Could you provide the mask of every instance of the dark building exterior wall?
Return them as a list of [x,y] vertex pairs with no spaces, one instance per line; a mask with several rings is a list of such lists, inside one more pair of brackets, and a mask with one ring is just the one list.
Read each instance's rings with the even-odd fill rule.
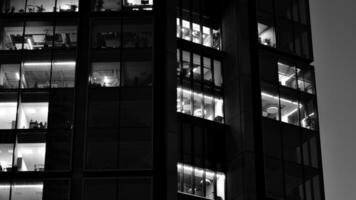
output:
[[195,0],[91,0],[37,0],[2,0],[0,7],[0,200],[27,199],[89,200],[96,199],[197,199],[242,200],[262,199],[271,200],[324,200],[324,196],[314,70],[310,64],[313,59],[308,4],[308,0],[225,0],[217,1]]

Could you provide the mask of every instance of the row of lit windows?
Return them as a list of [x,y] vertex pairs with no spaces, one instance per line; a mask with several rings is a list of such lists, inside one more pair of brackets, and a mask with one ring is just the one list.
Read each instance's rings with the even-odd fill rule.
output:
[[221,123],[224,123],[223,100],[221,97],[216,97],[207,95],[203,93],[199,93],[185,88],[177,87],[177,112],[179,112],[197,117]]
[[203,83],[203,85],[219,87],[222,87],[223,81],[222,74],[222,70],[221,61],[207,57],[201,55],[196,53],[192,53],[188,51],[177,49],[177,77],[187,81],[192,80],[195,82]]
[[[77,47],[77,26],[75,23],[67,21],[57,21],[55,27],[52,21],[29,21],[25,22],[19,21],[5,21],[1,23],[0,44],[0,50],[19,50],[23,49],[28,50],[45,50],[53,47],[56,49],[69,49]],[[149,21],[124,19],[121,27],[121,19],[117,19],[113,20],[93,20],[92,43],[92,48],[101,49],[111,48],[115,49],[123,47],[126,48],[147,48],[152,47],[152,26]]]
[[19,50],[23,49],[28,50],[43,50],[48,49],[53,47],[57,49],[66,49],[75,48],[77,45],[77,27],[75,23],[68,21],[57,21],[55,27],[52,21],[29,21],[25,22],[21,21],[3,21],[1,25],[0,42],[0,50]]
[[220,172],[216,172],[211,170],[195,167],[185,164],[177,163],[178,192],[182,193],[196,196],[208,199],[225,200],[225,180],[226,178],[224,173]]
[[210,27],[199,24],[186,20],[178,18],[176,19],[177,27],[177,38],[180,38],[194,43],[203,45],[204,46],[214,48],[214,49],[221,50],[221,33],[220,29],[214,29]]
[[59,88],[74,87],[75,71],[76,62],[73,60],[55,60],[51,62],[49,60],[47,63],[45,59],[40,61],[27,61],[20,64],[0,64],[0,88],[6,89],[29,88]]
[[[4,0],[2,4],[2,13],[33,13],[56,12],[78,12],[79,10],[78,0]],[[92,0],[95,2],[95,6],[91,9],[97,12],[118,11],[123,9],[130,10],[152,10],[153,0]]]

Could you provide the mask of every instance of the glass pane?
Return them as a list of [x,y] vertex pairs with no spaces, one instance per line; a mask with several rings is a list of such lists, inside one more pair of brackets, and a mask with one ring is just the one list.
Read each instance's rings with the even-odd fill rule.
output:
[[24,40],[24,49],[29,50],[38,50],[47,49],[53,46],[53,24],[50,22],[39,21],[35,22],[31,21],[33,22],[27,22],[26,24]]
[[182,91],[179,87],[177,90],[177,112],[183,112],[182,96]]
[[[14,145],[12,144],[0,144],[0,171],[5,172],[10,171],[12,170],[13,156]],[[0,198],[1,196],[1,192],[0,193]],[[1,190],[1,187],[0,189]]]
[[121,0],[96,0],[95,3],[95,11],[98,12],[105,12],[116,11],[120,11],[122,8]]
[[79,8],[78,10],[78,1],[80,0],[57,0],[57,12],[78,12]]
[[[182,90],[182,95],[183,93],[182,98],[183,96],[182,101],[183,113],[186,114],[192,115],[192,92],[188,90],[184,89],[180,89]],[[179,88],[178,89],[179,91]]]
[[17,93],[0,92],[0,129],[15,129],[16,127],[17,99]]
[[193,194],[193,168],[189,166],[185,166],[184,164],[183,173],[183,177],[184,181],[183,188],[183,192],[190,194]]
[[314,71],[311,69],[306,69],[308,68],[299,70],[298,77],[298,87],[300,91],[305,92],[311,94],[315,94],[315,86],[314,84],[315,80],[314,75]]
[[220,30],[213,30],[213,43],[211,47],[215,49],[220,50],[221,48],[221,34]]
[[45,158],[46,148],[45,138],[44,134],[25,133],[27,134],[19,134],[17,140],[17,142],[15,148],[15,164],[17,168],[18,171],[44,171]]
[[1,32],[0,37],[1,35],[0,48],[2,50],[21,50],[23,47],[23,39],[24,23],[22,22],[18,22],[14,21],[8,22],[5,21],[1,23]]
[[193,94],[193,115],[197,117],[201,117],[202,119],[203,115],[203,96],[202,94],[194,93]]
[[215,195],[215,174],[214,172],[210,170],[206,170],[205,179],[205,184],[206,198],[210,199],[214,199]]
[[119,21],[117,20],[113,21],[107,20],[99,20],[94,22],[93,27],[94,25],[93,36],[92,34],[93,39],[92,48],[96,48],[100,49],[105,48],[117,48],[121,47],[121,26]]
[[192,65],[193,69],[192,68],[193,72],[193,79],[199,81],[201,81],[201,59],[200,55],[196,54],[193,54],[193,67]]
[[193,42],[199,44],[201,44],[201,36],[200,25],[199,25],[195,23],[192,24],[193,29],[192,32]]
[[48,111],[48,98],[46,94],[44,93],[28,93],[26,94],[22,94],[21,98],[21,102],[18,109],[18,122],[17,127],[20,129],[47,129]]
[[125,7],[126,7],[132,10],[152,10],[153,0],[124,0],[124,3]]
[[182,51],[182,60],[183,58],[182,67],[182,73],[183,77],[190,78],[191,73],[190,70],[191,66],[190,68],[191,62],[190,53],[186,51]]
[[213,79],[212,80],[212,76],[211,65],[212,65],[211,60],[210,58],[204,57],[203,60],[203,65],[204,81],[207,84],[211,84]]
[[179,17],[178,19],[177,17],[176,22],[176,27],[177,25],[176,30],[177,34],[176,32],[177,35],[176,36],[177,38],[181,38],[181,27],[182,29],[181,24]]
[[296,82],[297,76],[297,71],[296,67],[280,62],[278,62],[278,69],[279,81],[280,85],[288,87],[295,89],[297,89],[297,80]]
[[151,86],[152,84],[152,66],[151,62],[127,62],[123,64],[122,74],[123,80],[123,86],[130,87],[136,87]]
[[262,85],[262,90],[261,94],[262,102],[262,115],[263,117],[267,117],[272,119],[279,120],[279,96],[277,90],[277,89],[265,84],[266,85]]
[[306,96],[302,96],[301,98],[300,107],[300,122],[302,127],[313,130],[316,130],[318,126],[317,116],[316,107],[316,103],[314,98]]
[[191,41],[192,33],[190,26],[190,22],[185,20],[182,20],[182,39],[186,40]]
[[92,87],[119,87],[120,85],[120,62],[96,62],[92,64],[92,74],[90,79]]
[[286,123],[297,125],[299,125],[299,115],[298,108],[299,104],[297,99],[297,95],[296,91],[285,90],[285,89],[281,88],[280,93],[280,100],[281,120]]
[[29,60],[24,62],[22,67],[21,84],[21,88],[48,88],[50,84],[50,75],[52,63],[50,61],[48,56],[48,60],[42,60],[42,59],[37,61],[33,60]]
[[55,37],[54,42],[55,48],[62,49],[68,49],[75,48],[77,44],[77,27],[73,22],[65,21],[60,21],[62,22],[57,22],[55,29]]
[[213,98],[206,96],[204,96],[204,118],[210,120],[214,120],[215,114],[215,103]]
[[145,21],[134,19],[124,19],[123,36],[123,40],[124,48],[148,48],[152,47],[152,43],[153,39],[152,34],[152,24],[150,20]]
[[27,0],[4,0],[2,5],[3,7],[3,13],[24,13],[25,9],[25,1]]
[[6,200],[10,200],[10,184],[2,183],[0,183],[0,199]]
[[221,87],[223,83],[222,73],[222,69],[221,62],[219,61],[214,60],[214,80],[215,86]]
[[203,170],[199,168],[195,168],[194,171],[194,186],[195,186],[194,190],[194,194],[200,196],[204,196],[204,182],[205,182],[204,177],[205,173],[204,170]]
[[19,73],[20,69],[20,65],[18,64],[0,64],[0,88],[14,89],[19,87],[20,74]]
[[22,199],[25,200],[29,199],[34,200],[42,200],[43,190],[43,183],[15,183],[13,186],[12,184],[11,200],[18,200]]
[[212,33],[212,32],[211,28],[204,26],[203,27],[203,33],[202,37],[203,43],[204,46],[211,47],[213,42]]
[[63,55],[57,54],[58,55],[54,55],[54,61],[52,62],[52,66],[51,87],[53,88],[73,88],[75,84],[75,78],[76,60],[74,56]]
[[214,121],[221,123],[224,123],[224,116],[223,105],[223,101],[222,99],[214,98],[215,106],[215,112]]
[[259,43],[268,46],[275,47],[276,45],[275,32],[274,27],[271,26],[271,25],[260,23],[258,23],[258,37]]
[[55,0],[27,0],[27,5],[26,12],[30,13],[34,13],[39,12],[37,13],[44,12],[54,12],[55,8]]

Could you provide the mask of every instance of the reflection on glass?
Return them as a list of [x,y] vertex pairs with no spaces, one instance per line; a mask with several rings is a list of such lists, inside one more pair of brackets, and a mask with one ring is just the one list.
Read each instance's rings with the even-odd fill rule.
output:
[[118,11],[122,9],[122,5],[121,0],[96,0],[95,7],[95,11],[98,12],[103,12]]
[[44,61],[38,62],[32,62],[28,61],[30,62],[24,62],[23,65],[21,79],[21,87],[24,88],[48,88],[50,84],[50,80],[51,62],[42,62]]
[[123,63],[122,75],[123,79],[123,86],[131,86],[135,87],[150,86],[152,85],[152,66],[151,62],[125,62],[127,63]]
[[120,63],[118,62],[96,62],[92,64],[92,74],[90,79],[91,83],[92,86],[97,87],[119,87],[120,85]]
[[[12,167],[13,159],[13,155],[14,145],[12,144],[0,144],[0,171],[4,172],[11,171]],[[0,196],[1,198],[1,193]]]
[[15,165],[17,166],[17,170],[20,171],[44,171],[45,154],[46,150],[46,144],[44,143],[18,143],[17,145],[16,143],[15,154]]
[[123,44],[124,48],[148,48],[152,47],[152,39],[153,41],[152,34],[152,25],[150,22],[144,23],[137,21],[139,20],[134,20],[130,21],[126,20],[124,22],[123,33]]
[[0,49],[3,50],[21,50],[23,47],[23,29],[24,23],[22,22],[2,22],[1,27],[1,31],[0,35],[1,39],[0,44]]
[[295,89],[297,89],[297,76],[296,71],[297,73],[297,68],[293,66],[288,65],[281,62],[278,62],[278,67],[279,81],[280,85],[288,87]]
[[12,185],[11,191],[11,200],[42,200],[43,192],[43,183],[14,183],[16,184]]
[[186,193],[189,194],[209,199],[215,199],[216,196],[220,200],[225,200],[225,174],[220,172],[215,172],[211,170],[199,168],[184,164],[178,163],[177,166],[178,177],[183,177],[178,180],[178,192]]
[[282,94],[280,98],[279,97],[280,103],[281,117],[281,121],[287,123],[299,126],[299,113],[298,104],[300,108],[302,105],[298,103],[299,102],[295,99],[297,95],[293,95],[293,97],[282,97]]
[[298,89],[301,91],[311,94],[315,94],[314,78],[314,74],[312,70],[313,69],[306,69],[308,68],[298,71]]
[[19,87],[20,74],[20,65],[18,64],[0,64],[0,88],[14,89]]
[[300,109],[300,120],[301,126],[308,129],[315,130],[317,129],[317,122],[316,105],[314,99],[304,98],[306,99],[302,99]]
[[53,12],[55,7],[55,0],[27,0],[26,8],[26,12],[29,13],[34,13],[49,12]]
[[53,88],[63,88],[74,87],[76,62],[75,61],[65,60],[56,60],[52,63],[52,67],[51,86]]
[[72,48],[76,47],[77,43],[77,26],[67,22],[58,22],[55,28],[55,32],[54,43],[55,48],[65,49]]
[[258,37],[259,43],[264,45],[272,47],[276,47],[276,43],[275,32],[274,27],[270,26],[267,25],[262,23],[258,23]]
[[211,84],[212,82],[212,75],[211,66],[212,68],[211,60],[210,58],[204,57],[203,60],[203,79],[206,83]]
[[153,2],[153,0],[123,0],[124,2],[124,6],[129,9],[134,10],[152,10]]
[[92,47],[95,48],[117,48],[121,47],[121,24],[113,21],[109,21],[105,20],[107,21],[95,21],[94,25],[94,29],[92,37],[93,37],[93,42]]
[[214,60],[214,82],[216,86],[221,87],[223,83],[222,69],[221,62],[216,60]]
[[201,59],[200,55],[196,54],[193,54],[193,64],[192,68],[193,66],[192,72],[193,70],[193,79],[199,81],[201,81]]
[[186,40],[209,47],[219,50],[221,49],[221,31],[217,29],[213,29],[196,23],[192,23],[189,21],[182,19],[178,18],[176,19],[177,23],[177,37]]
[[277,95],[278,94],[270,94],[263,91],[262,91],[261,95],[262,101],[262,115],[263,117],[267,117],[272,119],[279,120],[279,99]]
[[24,39],[24,44],[23,48],[27,50],[38,50],[47,49],[53,46],[53,24],[49,22],[37,22],[31,21],[33,22],[28,22],[26,23]]
[[191,69],[190,65],[191,61],[190,63],[191,58],[190,57],[190,53],[187,51],[182,51],[182,75],[183,77],[190,78],[191,72],[190,73]]
[[78,4],[79,0],[57,0],[57,12],[78,12],[79,8],[78,9]]
[[224,123],[223,104],[223,100],[220,98],[214,97],[200,93],[194,92],[190,90],[179,87],[177,89],[177,112],[181,112],[185,114],[192,115],[198,117],[203,118],[221,123]]
[[15,93],[0,93],[0,129],[15,129],[16,127],[16,119],[17,101],[17,94]]
[[4,0],[2,5],[3,9],[2,12],[5,13],[24,13],[25,11],[25,1],[27,0]]

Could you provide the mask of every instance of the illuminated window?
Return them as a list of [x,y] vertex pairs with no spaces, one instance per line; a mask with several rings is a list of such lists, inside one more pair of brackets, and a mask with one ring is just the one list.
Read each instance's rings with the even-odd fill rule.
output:
[[18,96],[17,93],[11,92],[1,92],[0,95],[0,129],[15,129],[16,127],[16,122],[17,104],[17,100]]
[[15,167],[16,165],[18,171],[44,171],[46,144],[44,143],[21,143],[21,138],[20,141],[16,144],[15,153]]
[[219,50],[221,50],[221,36],[220,29],[214,29],[210,27],[200,25],[200,24],[190,22],[190,21],[178,18],[176,19],[177,27],[177,37],[186,40],[191,41],[194,43],[199,44]]
[[[22,0],[4,0],[2,12],[7,14],[8,13],[32,13],[53,12],[77,12],[78,10],[78,0],[26,0],[28,1]],[[57,5],[54,4],[57,3]]]
[[224,122],[223,105],[223,100],[220,98],[207,95],[200,93],[194,92],[190,90],[179,87],[177,89],[177,112],[179,112],[190,115],[222,123]]
[[13,89],[15,89],[19,87],[20,73],[20,65],[18,64],[0,64],[0,88]]
[[315,97],[308,95],[300,95],[298,99],[297,91],[293,91],[281,89],[279,94],[276,89],[267,84],[263,84],[261,95],[262,101],[262,116],[287,123],[313,130],[317,129],[317,117],[315,101]]
[[131,10],[152,10],[153,2],[153,0],[123,0],[124,4],[125,7]]
[[120,63],[118,62],[104,62],[98,63],[100,62],[96,62],[92,64],[92,75],[90,81],[91,81],[91,85],[95,87],[116,87],[120,86]]
[[5,172],[11,171],[12,170],[13,156],[14,144],[7,144],[3,143],[1,144],[0,145],[0,171]]
[[211,170],[199,168],[184,164],[178,163],[177,166],[178,185],[177,186],[179,192],[186,194],[202,197],[208,199],[214,199],[225,200],[225,174],[221,172],[215,172]]
[[258,37],[259,43],[264,45],[272,47],[276,47],[275,28],[267,24],[259,23],[258,24]]

